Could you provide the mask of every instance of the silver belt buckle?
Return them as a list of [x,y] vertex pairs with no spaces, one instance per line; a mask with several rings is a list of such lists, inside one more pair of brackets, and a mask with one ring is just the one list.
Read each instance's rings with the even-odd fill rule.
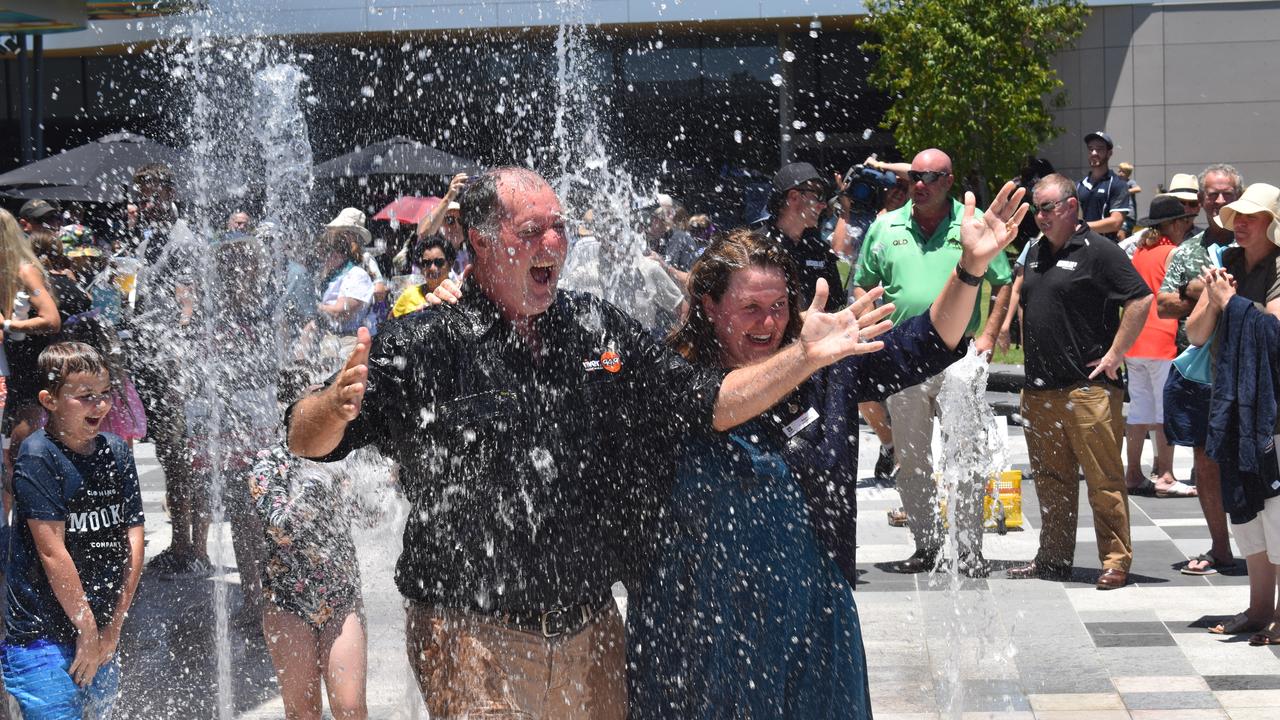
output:
[[561,617],[565,612],[564,608],[544,612],[541,618],[541,625],[544,638],[550,639],[562,635],[563,631],[558,630],[552,633],[549,628],[549,621],[552,616]]

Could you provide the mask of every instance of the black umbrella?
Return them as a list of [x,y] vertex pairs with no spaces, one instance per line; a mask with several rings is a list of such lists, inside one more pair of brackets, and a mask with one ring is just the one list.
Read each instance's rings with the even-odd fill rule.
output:
[[474,173],[481,169],[470,160],[456,156],[409,138],[397,136],[368,146],[359,150],[336,157],[315,167],[313,174],[315,178],[331,178],[358,177],[374,175],[427,175],[450,176],[460,172]]
[[[174,168],[181,158],[175,149],[141,136],[122,132],[105,136],[97,140],[66,151],[58,155],[28,164],[0,176],[0,189],[10,196],[94,202],[121,202],[125,200],[134,172],[147,163],[162,162]],[[15,195],[14,193],[41,193],[48,194]]]

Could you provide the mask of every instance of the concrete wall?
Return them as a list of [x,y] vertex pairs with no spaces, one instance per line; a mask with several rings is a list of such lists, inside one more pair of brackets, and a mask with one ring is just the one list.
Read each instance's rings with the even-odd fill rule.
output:
[[1069,105],[1056,116],[1067,132],[1044,149],[1054,166],[1077,178],[1088,169],[1082,137],[1094,130],[1107,130],[1117,143],[1111,163],[1133,162],[1143,193],[1139,197],[1139,212],[1144,214],[1158,186],[1176,172],[1197,173],[1210,163],[1228,162],[1240,169],[1247,180],[1280,183],[1280,137],[1277,132],[1280,104],[1280,2],[1219,2],[1176,5],[1139,5],[1096,7],[1077,48],[1060,56],[1057,66],[1069,93]]

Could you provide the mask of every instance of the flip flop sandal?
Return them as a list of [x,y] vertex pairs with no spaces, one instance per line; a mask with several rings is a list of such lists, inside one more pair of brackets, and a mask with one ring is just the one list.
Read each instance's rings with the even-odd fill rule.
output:
[[908,516],[902,508],[895,508],[897,509],[892,509],[887,512],[888,518],[888,524],[892,527],[905,527],[908,523]]
[[1242,612],[1230,619],[1208,629],[1211,634],[1226,635],[1238,635],[1246,633],[1256,633],[1266,628],[1267,622],[1251,620],[1246,613]]
[[1175,481],[1168,489],[1162,490],[1156,490],[1156,496],[1160,498],[1190,498],[1199,496],[1196,488],[1179,481]]
[[[1218,559],[1209,551],[1188,560],[1187,564],[1183,566],[1180,570],[1182,574],[1194,576],[1205,576],[1217,574],[1222,570],[1233,568],[1235,567],[1234,559],[1230,561],[1222,561]],[[1202,569],[1191,569],[1191,563],[1207,563]]]
[[1280,628],[1267,626],[1269,627],[1256,633],[1250,637],[1249,642],[1250,646],[1280,646]]
[[1135,487],[1127,488],[1128,496],[1154,497],[1158,496],[1155,484],[1149,479],[1144,479],[1143,483]]

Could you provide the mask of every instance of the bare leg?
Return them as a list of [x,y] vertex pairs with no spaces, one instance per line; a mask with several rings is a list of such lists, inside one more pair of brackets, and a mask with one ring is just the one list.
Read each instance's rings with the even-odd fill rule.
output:
[[321,663],[331,712],[335,720],[365,720],[368,716],[366,697],[367,655],[367,642],[364,621],[360,612],[352,611],[339,623],[336,618],[327,624],[321,636]]
[[322,715],[321,686],[321,673],[317,632],[309,625],[296,615],[280,609],[271,603],[266,603],[263,614],[263,628],[269,651],[276,671],[287,720],[321,720]]
[[882,446],[893,447],[892,431],[887,412],[883,404],[879,402],[869,401],[859,403],[858,408],[859,412],[875,433]]
[[[1227,517],[1223,507],[1219,471],[1217,463],[1208,457],[1204,447],[1195,447],[1193,451],[1197,482],[1198,497],[1211,538],[1211,547],[1210,552],[1215,559],[1226,562],[1232,561],[1233,555],[1229,538]],[[1190,569],[1201,570],[1207,563],[1193,561],[1189,565]]]
[[1272,564],[1265,551],[1248,556],[1246,560],[1249,574],[1250,596],[1250,605],[1247,611],[1250,618],[1265,621],[1274,617],[1277,610],[1276,595],[1276,589],[1277,577],[1276,566]]
[[1155,458],[1153,472],[1159,475],[1158,485],[1166,487],[1177,481],[1173,473],[1173,462],[1174,448],[1167,440],[1164,433],[1162,423],[1151,426],[1154,432]]
[[1144,484],[1146,477],[1142,470],[1141,461],[1141,455],[1144,443],[1146,439],[1148,425],[1141,425],[1127,424],[1125,428],[1126,462],[1126,485],[1131,489],[1136,488]]

